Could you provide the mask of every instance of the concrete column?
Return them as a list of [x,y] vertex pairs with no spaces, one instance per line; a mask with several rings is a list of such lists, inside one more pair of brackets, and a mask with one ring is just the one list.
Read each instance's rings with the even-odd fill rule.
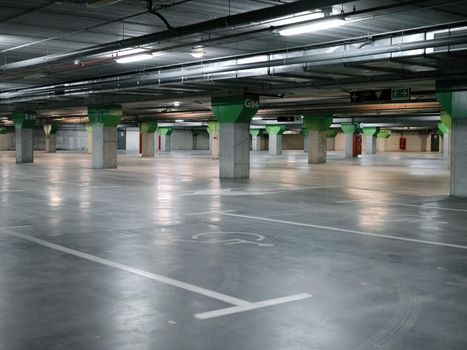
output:
[[36,119],[36,112],[15,112],[13,115],[13,119],[15,123],[16,139],[16,163],[33,163],[33,130],[35,125]]
[[50,153],[55,153],[56,151],[56,134],[49,134],[45,139],[45,152]]
[[352,123],[342,123],[341,126],[342,131],[345,133],[345,157],[348,158],[353,158],[353,137],[355,132],[358,126]]
[[214,159],[219,159],[220,154],[220,150],[219,135],[220,125],[218,121],[216,120],[212,120],[208,121],[208,126],[207,130],[209,134],[209,147],[211,154],[211,158]]
[[55,124],[47,124],[43,126],[45,135],[45,152],[50,153],[55,153],[56,151],[56,139],[57,125]]
[[222,123],[220,126],[220,178],[249,178],[250,164],[250,150],[249,143],[250,135],[249,130],[250,128],[248,123]]
[[282,152],[282,135],[284,132],[286,128],[284,125],[267,125],[266,129],[269,135],[269,154],[272,155],[280,155]]
[[369,154],[376,154],[376,146],[377,140],[375,136],[370,136],[366,135],[365,137],[366,141],[366,153]]
[[327,132],[318,130],[309,130],[308,140],[308,164],[321,164],[326,163],[327,159]]
[[250,172],[250,127],[251,119],[257,112],[259,108],[259,96],[251,94],[242,94],[244,95],[233,96],[211,97],[211,107],[214,115],[219,122],[220,132],[220,150],[219,173],[220,177],[233,179],[244,178],[249,178]]
[[353,134],[345,134],[345,157],[348,158],[353,158]]
[[271,134],[273,135],[269,135],[269,154],[272,155],[281,155],[282,151],[282,135],[280,134],[275,134],[277,135]]
[[92,130],[92,126],[89,122],[87,125],[86,123],[87,141],[87,145],[86,149],[88,154],[92,154],[93,153],[92,146],[93,135]]
[[309,133],[307,129],[302,129],[302,133],[304,138],[304,152],[307,153],[309,152]]
[[161,127],[157,129],[160,135],[160,143],[161,141],[160,150],[162,152],[171,152],[171,135],[173,131],[172,127]]
[[214,133],[216,134],[210,134],[210,147],[211,155],[212,159],[219,159],[220,155],[220,134],[218,133]]
[[331,129],[327,131],[327,150],[331,151],[335,151],[335,140],[338,133],[339,132],[335,129]]
[[16,163],[33,163],[33,128],[20,128],[16,127]]
[[303,124],[306,130],[307,138],[306,144],[308,145],[308,164],[321,164],[326,163],[327,159],[327,135],[329,128],[332,123],[332,115],[304,115],[303,118]]
[[171,152],[171,135],[160,135],[161,137],[161,152]]
[[141,138],[141,157],[154,157],[155,151],[155,133],[157,129],[157,121],[142,121],[139,125],[140,132]]
[[261,151],[262,147],[261,146],[262,141],[261,137],[262,131],[261,129],[250,129],[250,133],[252,138],[252,150],[255,151]]
[[110,127],[106,127],[102,124],[93,124],[92,132],[93,156],[93,168],[98,169],[106,169],[117,168],[117,128],[112,126]]
[[452,118],[451,139],[451,159],[450,163],[451,175],[451,195],[454,196],[467,197],[467,122],[467,118]]
[[256,136],[252,136],[252,150],[255,151],[261,151],[261,147],[262,139],[261,141],[262,136],[260,135]]
[[7,133],[7,129],[2,127],[0,127],[0,151],[5,151],[9,150],[9,136]]
[[448,159],[449,159],[450,149],[450,134],[451,133],[447,132],[443,134],[443,158]]
[[143,157],[154,157],[155,151],[155,134],[153,133],[141,133],[141,140],[142,144],[141,155]]

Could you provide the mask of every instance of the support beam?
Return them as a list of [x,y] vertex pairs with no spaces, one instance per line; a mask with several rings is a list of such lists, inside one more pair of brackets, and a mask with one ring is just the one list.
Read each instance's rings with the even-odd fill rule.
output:
[[380,128],[376,127],[367,127],[363,128],[363,130],[364,135],[365,133],[366,145],[366,153],[369,154],[376,154],[377,150],[376,151],[377,143],[377,136],[380,131]]
[[92,125],[91,123],[87,123],[86,125],[87,139],[87,143],[86,150],[88,154],[92,154]]
[[56,140],[57,124],[46,124],[44,125],[45,139],[45,152],[48,153],[55,153],[56,151]]
[[163,152],[171,152],[171,137],[173,130],[171,127],[160,127],[162,128],[158,128],[158,133],[160,134],[161,140],[161,146],[160,151]]
[[281,155],[282,153],[282,136],[284,132],[286,129],[285,125],[269,125],[265,127],[269,136],[269,154],[272,155]]
[[301,134],[303,135],[304,141],[304,152],[307,153],[308,153],[309,145],[309,133],[308,129],[304,128],[301,129]]
[[262,132],[262,130],[260,129],[250,129],[250,134],[252,138],[252,150],[255,151],[261,151]]
[[326,163],[327,159],[327,132],[332,122],[332,115],[305,115],[303,118],[303,123],[308,132],[308,164],[322,164]]
[[219,143],[220,135],[220,123],[216,120],[211,120],[209,121],[208,122],[208,126],[207,130],[209,134],[210,138],[209,141],[210,141],[209,145],[212,159],[219,159],[220,151],[220,141]]
[[354,134],[357,128],[357,125],[352,123],[342,123],[341,128],[345,135],[345,158],[353,158],[353,150]]
[[229,178],[233,179],[242,178],[249,178],[250,172],[250,149],[249,145],[250,133],[250,126],[251,118],[255,115],[259,108],[259,99],[258,95],[246,94],[245,95],[235,96],[213,97],[211,101],[213,113],[220,123],[220,159],[219,174],[221,178]]
[[16,138],[16,163],[33,163],[34,156],[33,155],[33,130],[35,125],[36,119],[36,112],[15,112],[13,115],[13,119],[15,124]]
[[154,157],[155,151],[155,133],[157,129],[157,121],[142,121],[139,126],[141,135],[141,157]]
[[93,168],[98,169],[108,169],[117,168],[117,126],[121,119],[122,115],[122,106],[97,106],[97,107],[88,107],[88,117],[92,126],[92,140]]
[[452,118],[451,145],[451,161],[450,165],[451,173],[451,188],[450,192],[452,196],[467,197],[467,122],[467,118]]

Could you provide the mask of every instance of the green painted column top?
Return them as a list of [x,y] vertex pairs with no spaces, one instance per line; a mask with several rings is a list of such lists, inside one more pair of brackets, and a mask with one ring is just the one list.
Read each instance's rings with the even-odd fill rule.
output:
[[52,134],[56,134],[58,127],[58,125],[54,123],[52,124],[47,124],[43,125],[44,131],[46,135],[47,136],[48,136]]
[[438,134],[443,135],[449,132],[449,128],[441,121],[439,121],[438,124],[437,128],[438,132]]
[[251,136],[255,137],[256,136],[260,136],[262,134],[262,130],[260,129],[254,128],[256,129],[250,129],[250,132]]
[[220,123],[216,120],[209,120],[208,123],[207,132],[211,135],[217,134],[219,133],[219,129]]
[[20,129],[22,128],[26,129],[30,129],[34,128],[36,121],[37,116],[35,112],[21,112],[17,111],[19,112],[14,112],[12,117],[14,121],[15,125],[15,127]]
[[139,128],[141,133],[155,133],[157,129],[157,122],[155,121],[142,121],[141,123],[140,121]]
[[368,136],[376,137],[380,131],[380,128],[378,127],[364,127],[362,130],[365,135]]
[[442,111],[440,117],[442,123],[449,129],[451,129],[452,123],[452,118],[450,114],[445,111]]
[[438,90],[435,95],[437,100],[448,114],[453,118],[467,118],[467,91],[458,91],[442,90]]
[[383,138],[385,139],[390,137],[391,135],[391,131],[389,130],[382,130],[378,133],[377,137],[379,138]]
[[6,134],[7,130],[5,127],[0,127],[0,134]]
[[328,130],[327,133],[327,137],[330,138],[335,138],[337,136],[338,132],[336,129],[330,129],[332,130]]
[[309,134],[309,130],[306,128],[302,128],[300,132],[303,136],[308,136]]
[[257,112],[259,108],[259,96],[252,94],[243,94],[245,95],[234,96],[212,97],[211,102],[212,112],[220,123],[250,123],[252,118]]
[[352,123],[342,123],[341,126],[342,131],[346,134],[354,134],[358,128],[356,124]]
[[267,133],[270,135],[281,135],[285,132],[286,128],[286,126],[284,125],[267,125],[266,128]]
[[326,115],[304,115],[303,118],[303,124],[305,128],[309,131],[313,130],[318,131],[327,131],[331,125],[332,123],[332,117],[331,113]]
[[88,119],[91,124],[102,124],[106,127],[116,127],[119,123],[123,115],[122,107],[118,105],[114,105],[110,106],[88,106]]
[[173,131],[172,127],[160,127],[156,130],[158,131],[160,135],[169,136],[171,135]]
[[86,126],[86,132],[88,133],[92,133],[93,128],[91,123],[86,123],[85,128]]

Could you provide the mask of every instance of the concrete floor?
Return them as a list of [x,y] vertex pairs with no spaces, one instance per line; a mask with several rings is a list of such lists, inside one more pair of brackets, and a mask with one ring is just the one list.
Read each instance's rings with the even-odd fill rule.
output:
[[252,155],[251,180],[218,180],[218,164],[205,153],[184,153],[158,154],[155,159],[143,159],[131,154],[120,154],[118,170],[91,170],[91,156],[77,153],[35,154],[35,164],[15,165],[14,152],[0,152],[0,349],[175,350],[395,349],[467,349],[467,201],[447,197],[449,187],[446,163],[436,154],[386,154],[344,161],[339,153],[330,153],[328,165],[308,165],[303,152],[287,152],[274,158],[263,152]]

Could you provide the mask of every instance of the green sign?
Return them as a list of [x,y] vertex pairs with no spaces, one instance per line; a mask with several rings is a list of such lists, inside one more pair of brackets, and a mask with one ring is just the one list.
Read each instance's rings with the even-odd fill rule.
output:
[[391,92],[391,100],[410,100],[411,92],[409,88],[404,88],[402,89],[392,89]]

